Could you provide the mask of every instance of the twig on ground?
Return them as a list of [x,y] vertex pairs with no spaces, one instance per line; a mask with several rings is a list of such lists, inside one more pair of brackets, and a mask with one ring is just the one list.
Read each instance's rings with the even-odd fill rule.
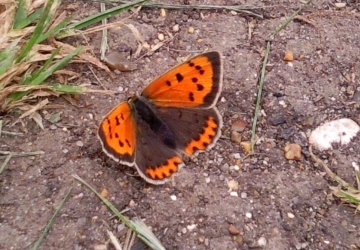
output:
[[253,154],[255,141],[256,135],[256,128],[258,116],[260,109],[260,105],[262,93],[264,82],[265,77],[266,65],[268,60],[268,56],[270,51],[270,41],[268,41],[267,44],[266,50],[261,71],[261,75],[259,81],[259,87],[257,96],[257,100],[256,104],[255,111],[252,128],[251,143],[251,151]]
[[26,152],[18,153],[7,151],[0,151],[0,154],[5,155],[6,155],[6,156],[0,156],[0,159],[6,159],[8,154],[9,155],[12,155],[12,157],[22,157],[33,156],[37,155],[44,154],[44,151],[40,151]]
[[[151,3],[146,3],[141,6],[151,8],[176,9],[189,9],[210,10],[217,10],[222,9],[239,12],[242,12],[251,16],[254,16],[259,18],[263,18],[263,16],[254,12],[253,12],[249,10],[262,9],[265,7],[252,6],[250,5],[228,5],[230,6],[222,5],[185,5],[171,4],[159,3],[155,3],[149,2]],[[101,2],[116,3],[120,3],[125,4],[130,2],[127,1],[110,0],[108,1],[98,1]]]
[[277,34],[289,24],[299,12],[305,8],[306,6],[310,4],[312,0],[309,0],[296,11],[286,20],[270,35],[270,38],[268,42],[267,40],[266,50],[261,71],[261,75],[259,81],[259,86],[255,111],[252,127],[251,144],[251,152],[249,153],[253,154],[254,152],[254,147],[256,135],[256,130],[257,120],[260,109],[261,98],[265,75],[266,66],[268,58],[268,56],[270,52],[271,42]]
[[1,166],[0,169],[0,175],[1,175],[5,168],[8,163],[12,157],[12,154],[10,154],[6,156],[5,160]]

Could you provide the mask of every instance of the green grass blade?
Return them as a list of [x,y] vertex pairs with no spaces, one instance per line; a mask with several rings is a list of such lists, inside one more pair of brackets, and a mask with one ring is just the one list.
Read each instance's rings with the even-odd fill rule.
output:
[[[6,72],[14,63],[14,59],[18,49],[16,46],[20,39],[17,39],[5,50],[1,52],[0,53],[0,76]],[[1,87],[1,86],[5,83],[0,83],[0,89]]]
[[[83,48],[84,47],[80,46],[79,47],[54,64],[50,67],[41,72],[37,77],[32,79],[27,85],[38,85],[40,84],[56,71],[62,68],[66,65],[67,65],[69,61],[83,49]],[[23,97],[29,93],[29,91],[24,91],[26,92],[17,92],[10,95],[9,94],[9,98],[13,101],[16,101],[21,99]]]
[[257,121],[260,110],[260,106],[263,88],[265,79],[266,67],[270,50],[270,42],[267,42],[266,52],[264,57],[262,66],[261,73],[259,81],[259,87],[257,95],[256,105],[255,110],[252,127],[251,144],[251,151],[254,152],[254,148],[256,135],[256,129]]
[[72,19],[72,16],[70,16],[65,19],[57,25],[47,32],[43,34],[40,35],[37,40],[36,43],[40,43],[50,37],[57,33],[68,24],[69,24]]
[[72,58],[80,52],[83,48],[83,46],[79,46],[73,51],[67,55],[47,69],[41,73],[28,84],[33,85],[38,85],[40,84],[51,75],[56,71],[62,68],[67,65]]
[[24,74],[24,77],[20,83],[20,84],[24,85],[28,85],[35,79],[43,72],[47,69],[55,57],[59,52],[61,48],[62,47],[60,47],[53,51],[53,52],[50,57],[44,64],[44,65],[37,70],[31,74]]
[[14,24],[13,28],[16,29],[22,29],[26,27],[30,24],[34,22],[35,20],[39,19],[42,13],[42,11],[40,8],[32,13],[27,17],[25,19],[19,20],[16,24],[16,25]]
[[19,24],[28,17],[29,7],[29,2],[25,0],[17,0],[17,7],[14,19],[13,28],[15,29],[19,29],[20,25]]
[[75,86],[59,84],[55,84],[50,86],[54,91],[59,92],[66,94],[78,94],[83,93],[87,90],[85,89],[87,88],[79,86]]
[[81,29],[95,23],[120,13],[129,9],[136,6],[141,5],[149,1],[150,0],[141,0],[139,1],[126,3],[107,10],[104,12],[99,13],[88,17],[67,27],[69,29]]
[[89,189],[97,195],[111,211],[118,216],[118,218],[138,236],[147,246],[151,247],[151,249],[160,250],[165,250],[165,249],[160,242],[147,226],[141,221],[133,221],[129,220],[118,211],[107,199],[103,197],[94,189],[87,183],[77,175],[73,175],[73,177],[89,188]]
[[40,18],[35,28],[33,33],[28,41],[19,55],[16,59],[16,63],[18,63],[26,57],[31,50],[38,38],[43,32],[45,30],[46,22],[48,19],[50,10],[54,2],[54,0],[49,0],[45,6],[44,7]]
[[0,168],[0,175],[1,175],[5,168],[8,163],[12,157],[12,154],[11,154],[7,155],[7,156]]
[[36,242],[32,249],[33,250],[37,250],[42,242],[45,238],[47,234],[52,226],[60,210],[63,206],[65,202],[69,196],[72,189],[71,187],[67,193],[51,218],[48,223],[40,237]]

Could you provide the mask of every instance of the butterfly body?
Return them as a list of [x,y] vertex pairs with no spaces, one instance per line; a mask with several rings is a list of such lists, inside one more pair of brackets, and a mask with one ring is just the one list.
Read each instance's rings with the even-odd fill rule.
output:
[[115,107],[102,121],[99,128],[98,135],[104,150],[111,158],[123,164],[136,167],[140,175],[147,181],[154,184],[161,184],[167,181],[173,173],[177,172],[183,161],[181,156],[184,154],[190,156],[197,152],[211,147],[220,136],[222,124],[221,116],[215,106],[222,88],[222,70],[221,57],[218,52],[209,52],[195,57],[177,66],[155,80],[146,87],[140,96],[135,96]]

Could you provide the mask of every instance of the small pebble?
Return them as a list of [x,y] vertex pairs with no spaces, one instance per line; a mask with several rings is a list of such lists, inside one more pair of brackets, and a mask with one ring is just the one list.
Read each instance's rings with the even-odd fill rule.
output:
[[188,28],[188,32],[189,34],[193,34],[195,30],[194,31],[194,26],[193,28],[192,26]]
[[195,229],[197,225],[195,224],[190,224],[192,225],[188,225],[187,228],[188,231],[191,231]]
[[288,211],[287,216],[291,219],[292,219],[296,216],[295,215],[289,212]]
[[183,234],[186,234],[187,233],[187,229],[185,228],[183,228],[182,231]]
[[95,245],[94,248],[94,250],[107,250],[107,245]]
[[210,239],[206,238],[204,244],[207,246],[209,246],[209,240]]
[[56,130],[57,128],[57,126],[52,124],[51,126],[50,124],[50,129],[52,130]]
[[203,243],[205,241],[205,237],[204,236],[200,236],[199,238],[199,242]]
[[107,198],[109,195],[109,191],[108,193],[107,189],[104,188],[104,190],[103,188],[100,194],[102,197]]
[[284,108],[288,107],[287,106],[285,102],[286,101],[281,100],[280,102],[279,100],[279,105],[280,105]]
[[161,41],[165,40],[164,39],[164,34],[160,33],[158,35],[158,39]]
[[241,158],[240,153],[234,153],[233,155],[235,159],[240,159]]
[[352,166],[356,171],[360,172],[360,168],[358,163],[354,162],[352,162]]
[[179,25],[177,24],[175,24],[172,29],[173,29],[174,32],[178,32],[179,30]]
[[335,7],[338,8],[344,8],[346,6],[346,2],[341,2],[343,3],[335,3]]
[[229,171],[229,167],[228,163],[226,163],[220,167],[220,170],[225,173],[227,173]]
[[130,208],[135,206],[135,204],[136,204],[134,200],[130,200],[128,205]]
[[238,193],[234,191],[232,191],[231,193],[230,191],[230,196],[234,197],[238,197]]
[[210,177],[206,177],[208,178],[205,178],[205,181],[207,184],[210,183],[211,180]]
[[166,12],[165,9],[161,8],[160,11],[160,16],[165,17],[166,16]]
[[234,165],[234,169],[235,171],[239,171],[240,169],[241,168],[237,165]]
[[250,219],[251,217],[252,219],[252,214],[249,212],[248,211],[245,215],[246,217]]
[[234,131],[239,132],[243,132],[247,126],[247,123],[243,120],[236,120],[238,121],[234,121],[231,126],[231,130]]
[[284,58],[283,59],[284,61],[288,61],[289,62],[294,60],[294,56],[292,51],[287,51],[285,54]]
[[177,199],[176,195],[172,195],[170,196],[171,200],[176,201]]
[[258,246],[262,247],[266,246],[267,242],[267,241],[265,237],[260,237],[258,241]]
[[240,230],[238,228],[231,224],[228,229],[229,233],[232,235],[236,235],[240,234]]
[[65,154],[69,152],[69,151],[70,150],[66,149],[61,150],[64,152],[62,153],[66,153]]
[[241,192],[240,197],[244,199],[248,198],[247,197],[247,193],[245,192]]
[[244,152],[245,152],[247,153],[251,151],[251,142],[249,141],[243,141],[245,142],[241,142],[240,144],[244,150]]
[[284,115],[280,114],[276,115],[272,116],[274,117],[269,118],[269,121],[271,125],[275,126],[286,123],[286,119]]
[[301,146],[297,144],[293,143],[285,146],[284,150],[285,154],[285,158],[289,160],[294,160],[299,161],[301,158]]
[[76,145],[80,147],[84,146],[83,142],[82,141],[78,141],[77,140]]
[[233,180],[229,180],[227,183],[229,189],[232,190],[236,190],[234,191],[238,190],[239,187],[239,183],[237,181]]

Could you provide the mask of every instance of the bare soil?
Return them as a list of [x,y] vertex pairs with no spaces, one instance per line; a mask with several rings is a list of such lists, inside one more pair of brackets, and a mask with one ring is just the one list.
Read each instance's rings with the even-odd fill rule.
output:
[[[230,140],[231,126],[236,120],[244,120],[249,124],[241,135],[244,141],[250,139],[260,72],[266,43],[270,34],[300,6],[300,1],[224,1],[190,1],[190,4],[210,4],[215,5],[250,4],[256,6],[271,6],[255,10],[263,19],[225,10],[166,10],[166,17],[161,17],[158,9],[144,9],[125,22],[135,26],[149,44],[158,44],[158,33],[171,33],[175,37],[153,54],[136,61],[137,71],[117,73],[114,80],[106,72],[92,67],[106,89],[118,91],[118,95],[90,94],[81,95],[74,106],[62,98],[52,99],[53,103],[63,105],[63,109],[45,110],[41,114],[61,112],[61,119],[55,124],[45,121],[43,131],[31,119],[9,126],[19,114],[12,113],[0,118],[9,123],[2,130],[22,132],[24,136],[1,135],[0,143],[1,151],[25,152],[43,150],[43,155],[12,159],[0,177],[0,249],[29,249],[38,238],[69,188],[74,188],[40,249],[100,249],[104,246],[114,250],[108,239],[107,229],[123,240],[126,231],[123,226],[91,191],[77,182],[71,175],[76,173],[99,191],[106,189],[109,193],[108,199],[120,210],[129,208],[125,215],[131,218],[141,218],[152,228],[167,249],[360,249],[360,215],[332,195],[329,186],[335,185],[320,166],[316,166],[309,156],[307,134],[326,121],[347,117],[360,123],[360,23],[359,2],[349,0],[344,8],[334,8],[335,1],[325,0],[314,1],[272,41],[256,135],[260,138],[255,150],[255,155],[248,157],[239,144]],[[224,60],[224,87],[218,107],[224,119],[223,136],[214,148],[189,160],[171,182],[161,186],[150,185],[140,178],[134,169],[119,165],[104,154],[96,137],[97,127],[102,117],[118,103],[134,92],[138,93],[155,77],[176,64],[180,58],[200,53],[206,50],[220,50]],[[360,163],[360,134],[351,143],[325,152],[316,152],[337,174],[350,183],[356,184],[352,163]],[[130,31],[124,27],[109,30],[109,46],[111,51],[135,52],[138,44]],[[94,89],[101,88],[86,64],[78,64],[72,67],[82,74],[77,84],[92,84]],[[287,143],[296,143],[302,146],[303,153],[300,162],[285,160],[283,148]],[[99,3],[76,2],[75,14],[80,18],[99,11]],[[86,37],[98,57],[101,38],[101,32]],[[237,196],[230,195],[228,183],[231,179],[239,183]],[[290,63],[283,60],[286,51],[292,51],[296,59]],[[228,231],[232,224],[240,233],[234,236]],[[87,44],[82,37],[68,42]],[[110,18],[111,23],[130,14],[125,13],[117,18]],[[175,24],[179,25],[179,32],[172,31]],[[193,27],[196,31],[190,35],[188,27]],[[145,249],[140,244],[137,249]]]

